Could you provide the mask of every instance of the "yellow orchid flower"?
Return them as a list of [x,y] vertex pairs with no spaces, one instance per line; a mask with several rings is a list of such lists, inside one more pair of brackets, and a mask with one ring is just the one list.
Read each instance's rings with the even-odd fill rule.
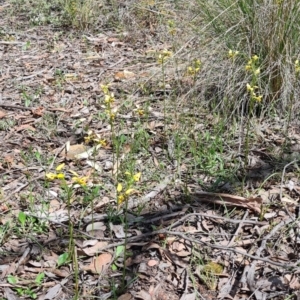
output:
[[76,171],[70,170],[68,171],[74,175],[74,176],[79,177],[78,173],[74,172]]
[[56,174],[52,173],[48,173],[45,175],[48,180],[53,180],[57,178],[56,176],[58,176]]
[[104,147],[107,146],[107,141],[105,139],[101,139],[97,141],[100,145]]
[[133,177],[134,181],[136,181],[136,182],[140,180],[141,174],[141,172],[136,173]]
[[125,194],[128,195],[129,195],[134,191],[136,190],[133,189],[130,189],[126,190]]
[[261,102],[262,98],[262,95],[258,95],[260,96],[253,95],[253,99],[258,102]]
[[65,179],[65,175],[62,173],[58,173],[56,176],[56,178],[61,180]]
[[120,193],[122,191],[123,187],[121,183],[118,183],[117,188],[117,192]]
[[250,71],[252,68],[252,66],[248,64],[245,66],[245,70],[248,71]]
[[117,201],[118,205],[124,202],[125,198],[126,197],[122,194],[123,195],[119,195]]
[[82,186],[86,186],[87,185],[87,181],[89,177],[87,176],[83,177],[73,177],[72,180],[76,183]]
[[56,171],[58,171],[58,172],[62,170],[65,166],[65,164],[63,163],[61,164],[56,167]]
[[254,89],[248,82],[246,86],[248,92],[253,92]]
[[108,94],[109,92],[109,86],[107,85],[100,85],[102,90],[104,94]]
[[254,73],[256,75],[260,74],[260,68],[259,68],[255,70]]

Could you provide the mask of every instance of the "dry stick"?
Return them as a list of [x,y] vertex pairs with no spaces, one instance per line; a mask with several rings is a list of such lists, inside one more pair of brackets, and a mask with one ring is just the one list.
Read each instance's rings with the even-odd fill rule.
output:
[[101,76],[106,72],[111,69],[112,69],[117,65],[121,63],[124,59],[125,58],[121,58],[121,59],[107,68],[101,72],[100,72],[98,76],[100,77]]
[[47,72],[47,69],[43,69],[43,70],[38,71],[30,75],[21,77],[15,78],[15,80],[24,80],[32,78],[45,72],[46,70]]
[[31,247],[27,247],[26,249],[19,260],[15,267],[15,271],[17,271],[17,270],[21,264],[23,264],[25,260],[29,254],[31,249],[29,248]]
[[281,179],[280,194],[280,199],[281,203],[283,203],[285,209],[291,219],[295,219],[291,214],[286,205],[282,200],[283,186],[284,177],[286,169],[286,168],[292,164],[293,164],[298,160],[295,160],[289,163],[284,166]]
[[185,208],[184,210],[164,215],[159,215],[161,216],[150,218],[152,219],[141,220],[141,222],[148,223],[153,223],[157,221],[162,221],[164,219],[168,219],[172,217],[177,217],[181,215],[186,213],[186,212]]
[[[155,231],[151,232],[142,234],[137,236],[127,238],[128,245],[133,242],[135,242],[149,236],[161,234],[166,234],[178,236],[193,243],[204,245],[212,248],[219,249],[227,251],[231,251],[237,253],[255,260],[258,260],[266,262],[272,265],[278,266],[284,268],[295,268],[300,262],[300,260],[293,264],[284,264],[280,263],[264,258],[257,256],[252,255],[236,249],[212,244],[194,239],[187,236],[181,232],[175,232],[165,229]],[[270,238],[271,234],[275,233],[274,229],[278,230],[280,224],[282,226],[293,222],[293,219],[289,219],[284,221],[283,221],[276,226],[274,228],[270,234],[263,240],[263,245],[265,245],[266,241]],[[107,249],[119,246],[124,244],[124,240],[110,244],[99,249],[99,251],[103,251]],[[44,219],[64,227],[68,227],[67,225],[57,221],[53,220],[49,220],[48,218],[31,215],[40,219]],[[95,239],[95,237],[88,234],[80,230],[74,229],[74,231],[78,232],[88,237]],[[110,240],[112,239],[106,238],[101,238],[100,240]],[[239,221],[237,220],[233,220],[227,219],[230,221]],[[243,222],[245,223],[248,221],[246,220]],[[221,217],[219,218],[226,219]]]
[[17,105],[14,105],[4,104],[0,102],[0,107],[7,108],[19,109],[24,110],[28,110],[32,111],[34,108]]
[[[161,230],[156,231],[129,238],[127,240],[128,245],[132,242],[140,239],[146,237],[159,234],[163,234],[174,235],[189,241],[193,243],[204,245],[211,248],[218,249],[226,251],[231,251],[242,255],[251,258],[251,259],[256,260],[262,261],[270,264],[273,265],[284,268],[295,268],[300,262],[300,261],[298,261],[294,264],[288,264],[276,262],[266,258],[264,258],[257,256],[252,255],[236,249],[228,247],[212,244],[195,239],[191,238],[187,236],[181,232],[177,232],[169,231],[165,229],[161,229]],[[102,248],[98,251],[103,251],[107,249],[119,246],[124,244],[124,240],[119,242],[113,243]],[[292,219],[291,222],[293,221]]]
[[[269,234],[262,239],[261,246],[257,249],[256,253],[259,258],[256,258],[256,261],[253,261],[250,268],[248,272],[247,281],[248,284],[250,289],[255,295],[258,299],[262,299],[264,295],[265,294],[257,290],[254,283],[254,277],[257,261],[258,260],[263,260],[258,256],[260,256],[262,251],[266,248],[266,244],[269,239],[279,230],[284,226],[294,221],[294,218],[290,218],[282,221],[273,228]],[[272,262],[272,264],[286,268],[292,267],[296,267],[297,263],[293,265],[283,265],[278,263]]]
[[[15,194],[19,192],[29,185],[31,183],[34,181],[45,178],[45,174],[41,175],[28,181],[28,182],[19,187],[8,195],[4,200],[6,201],[12,197]],[[60,154],[65,147],[65,145],[63,145],[63,146],[58,152],[55,156],[50,165],[49,168],[50,170],[53,166],[54,162],[59,154]],[[21,179],[26,176],[24,176],[19,179]],[[5,174],[8,172],[4,173]],[[1,103],[0,105],[1,107]]]
[[[170,229],[179,225],[184,221],[192,216],[200,216],[210,218],[220,219],[225,221],[228,222],[236,224],[240,224],[241,220],[234,220],[216,215],[216,216],[208,214],[202,213],[191,213],[187,215],[186,215],[171,225],[169,228]],[[247,224],[264,225],[268,224],[267,222],[263,222],[250,220],[243,220],[243,225]]]
[[182,238],[191,242],[207,246],[211,248],[213,248],[228,251],[232,251],[242,255],[246,256],[255,260],[258,260],[266,262],[277,266],[284,267],[296,267],[293,265],[288,265],[275,262],[266,258],[263,258],[249,254],[239,250],[233,248],[212,244],[198,240],[191,238],[187,236],[181,232],[165,231],[161,233],[164,233],[181,237]]
[[127,209],[131,209],[140,205],[143,205],[148,202],[153,198],[159,193],[163,191],[171,181],[173,177],[174,176],[166,176],[166,178],[160,183],[149,193],[142,198],[138,200],[139,199],[131,199],[128,201],[128,205]]
[[50,169],[48,170],[52,169],[53,166],[55,161],[60,153],[65,149],[66,145],[67,144],[64,144],[55,155],[48,169]]
[[7,45],[21,45],[25,44],[25,42],[21,42],[11,41],[0,41],[0,44]]
[[[216,245],[201,241],[191,238],[180,232],[169,231],[165,229],[160,230],[156,231],[129,238],[128,239],[129,243],[133,241],[138,240],[144,237],[159,234],[166,234],[178,236],[186,240],[190,241],[194,243],[205,245],[212,248],[219,249],[227,251],[232,251],[237,253],[248,257],[252,259],[266,262],[272,265],[278,266],[284,268],[295,268],[300,261],[298,261],[294,264],[285,264],[276,262],[269,259],[256,256],[249,254],[239,250],[233,248]],[[278,230],[282,227],[294,221],[293,219],[288,219],[283,221],[274,227],[272,231],[262,240],[262,245],[261,245],[259,254],[265,247],[267,240],[271,238],[276,232]],[[122,242],[116,242],[118,243],[111,244],[99,250],[104,250],[113,247],[117,246],[122,245]]]
[[22,167],[24,168],[11,169],[8,171],[0,174],[2,176],[16,172],[24,171],[37,170],[41,168],[42,167]]
[[[26,187],[31,183],[34,181],[37,181],[35,180],[41,179],[45,177],[44,175],[41,175],[29,181],[18,188],[14,191],[9,194],[9,195],[5,197],[4,201],[5,201],[9,199],[15,194],[19,192]],[[25,177],[24,175],[22,178]]]
[[[24,184],[19,187],[12,192],[7,196],[3,199],[5,200],[1,202],[0,203],[4,203],[5,201],[9,199],[15,194],[20,191],[28,185],[28,183]],[[21,180],[26,176],[24,175],[19,178],[17,179]]]
[[295,268],[299,262],[294,263],[296,264],[291,264],[279,263],[266,258],[264,258],[257,256],[252,255],[236,249],[217,245],[201,241],[191,238],[180,232],[176,232],[160,230],[163,232],[157,232],[159,233],[163,233],[178,236],[186,240],[212,248],[218,249],[226,251],[231,251],[242,255],[250,258],[254,260],[258,260],[266,262],[272,265],[278,266],[284,268]]
[[238,233],[241,229],[247,216],[248,216],[248,211],[246,211],[244,215],[242,220],[241,220],[235,233],[232,237],[230,241],[227,246],[227,247],[231,247],[231,246],[233,243],[235,239],[238,234]]
[[[27,110],[33,111],[37,108],[35,107],[28,107],[19,105],[15,105],[5,104],[1,102],[1,97],[0,99],[0,107],[7,108],[9,109],[10,108],[14,109]],[[47,109],[45,108],[46,111],[52,114],[54,114],[50,111],[58,111],[67,112],[69,111],[59,108],[47,108]]]
[[[241,220],[234,220],[219,216],[215,216],[207,214],[201,213],[191,213],[187,215],[186,215],[170,226],[168,226],[168,229],[170,229],[177,225],[181,223],[185,220],[194,215],[206,217],[211,218],[221,219],[232,223],[239,224]],[[48,221],[61,226],[63,227],[67,227],[69,226],[65,224],[55,220],[47,218],[47,217],[38,216],[33,214],[27,214],[30,216],[40,219]],[[243,220],[243,224],[247,224],[264,225],[269,224],[266,222],[260,222],[249,220]],[[95,237],[85,232],[78,229],[73,229],[77,232],[87,237],[95,239]],[[168,217],[174,216],[178,216],[178,212],[159,217],[159,219],[170,218]],[[96,217],[95,217],[94,221],[104,220],[108,217],[106,216],[108,215],[105,214],[101,215],[101,220]],[[133,239],[133,240],[138,237],[143,237],[148,235],[146,234],[148,233],[133,237],[127,239]],[[149,223],[158,220],[158,217],[149,220],[145,220]],[[110,241],[113,239],[109,238],[101,238],[100,240]],[[157,232],[152,233],[156,235]]]

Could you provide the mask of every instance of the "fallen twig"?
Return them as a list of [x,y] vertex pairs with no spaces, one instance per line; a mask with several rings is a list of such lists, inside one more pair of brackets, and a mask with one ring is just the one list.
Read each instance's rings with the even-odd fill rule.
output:
[[223,205],[228,205],[237,207],[241,207],[249,209],[259,214],[261,213],[261,210],[262,198],[258,197],[252,197],[246,198],[229,194],[221,193],[212,193],[200,191],[196,192],[190,196],[192,200],[197,201],[202,201]]
[[[177,236],[189,241],[193,243],[204,245],[208,247],[237,253],[250,258],[256,260],[262,261],[279,267],[285,268],[295,268],[300,262],[299,260],[293,264],[289,264],[276,262],[269,259],[256,256],[244,252],[234,248],[222,246],[205,242],[200,240],[189,237],[185,234],[181,232],[170,231],[169,228],[174,227],[171,225],[166,228],[155,231],[150,232],[127,238],[127,244],[129,244],[154,235],[164,234]],[[262,241],[262,245],[259,249],[263,249],[268,239],[280,228],[294,221],[293,219],[288,219],[283,221],[273,228],[273,229]],[[119,246],[124,244],[125,240],[123,239],[117,242],[112,243],[98,250],[102,251]],[[48,219],[44,217],[40,217],[36,216],[38,218],[47,220],[56,224],[59,224],[65,227],[69,226],[60,222]],[[88,237],[95,239],[96,238],[80,230],[75,229],[73,230]],[[251,224],[256,224],[259,222],[244,220],[244,224],[248,222],[255,222]],[[107,238],[102,238],[98,241],[105,240],[112,240]],[[228,221],[232,221],[235,222],[240,220],[232,220],[228,219]],[[187,219],[184,217],[180,219],[181,221]],[[222,217],[218,217],[222,219],[227,219]],[[193,214],[197,216],[197,213]],[[262,250],[258,253],[260,254]],[[211,217],[213,216],[207,215]]]
[[246,211],[244,215],[242,220],[241,220],[235,233],[232,237],[230,241],[227,246],[227,247],[231,247],[231,246],[234,242],[235,239],[238,234],[238,233],[241,229],[245,221],[247,216],[248,216],[248,211]]
[[[200,216],[208,218],[212,218],[224,220],[226,222],[228,222],[236,224],[240,224],[241,222],[241,220],[235,220],[223,217],[217,215],[213,215],[202,213],[190,213],[181,218],[170,226],[169,229],[170,229],[179,225],[189,218],[193,216]],[[257,221],[249,220],[245,220],[247,219],[243,220],[243,225],[247,224],[264,225],[269,224],[266,222]]]
[[164,190],[171,181],[173,177],[174,176],[167,176],[164,180],[153,189],[153,191],[152,191],[140,199],[130,199],[128,202],[127,209],[129,210],[135,207],[137,207],[141,205],[143,205],[148,202],[158,194]]
[[[247,278],[247,282],[251,291],[253,292],[257,299],[263,299],[264,295],[264,293],[260,292],[255,285],[254,276],[256,268],[257,262],[258,260],[265,261],[266,261],[266,258],[262,259],[260,256],[263,250],[265,250],[267,241],[279,230],[286,225],[294,221],[294,218],[290,218],[282,221],[273,228],[269,234],[262,239],[261,245],[256,251],[256,257],[252,263],[248,271]],[[282,264],[273,262],[271,264],[285,268],[291,268],[296,267],[297,263],[293,265]]]
[[287,167],[295,163],[298,160],[293,160],[293,161],[289,163],[284,166],[281,178],[280,193],[280,198],[281,204],[282,202],[284,206],[286,211],[288,214],[290,218],[295,219],[291,214],[286,205],[284,201],[282,201],[283,185],[284,178],[286,169]]

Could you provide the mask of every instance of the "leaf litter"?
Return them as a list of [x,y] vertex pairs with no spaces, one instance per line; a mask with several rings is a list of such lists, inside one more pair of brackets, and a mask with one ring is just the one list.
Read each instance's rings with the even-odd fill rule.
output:
[[[111,278],[121,278],[122,265],[126,265],[128,288],[118,299],[179,299],[183,300],[204,299],[278,299],[290,292],[299,293],[299,242],[297,206],[300,187],[291,167],[288,171],[293,181],[283,182],[269,182],[262,194],[245,197],[225,193],[220,186],[220,192],[211,193],[195,189],[197,179],[188,184],[189,198],[174,183],[173,150],[167,140],[169,160],[173,161],[169,166],[169,172],[150,182],[142,194],[136,193],[128,202],[128,229],[123,225],[115,224],[109,211],[114,202],[111,172],[115,173],[130,148],[129,144],[117,163],[114,159],[111,145],[93,148],[83,144],[84,128],[93,129],[103,140],[111,138],[109,124],[94,117],[104,108],[97,101],[102,96],[99,83],[110,82],[115,91],[122,90],[125,94],[138,77],[150,82],[159,70],[153,65],[147,66],[139,50],[112,32],[93,37],[85,36],[87,43],[80,36],[71,38],[66,34],[57,38],[51,51],[49,47],[53,33],[51,28],[43,27],[20,31],[16,42],[2,41],[0,45],[1,59],[5,64],[1,80],[6,85],[1,88],[0,107],[0,119],[5,121],[0,130],[2,160],[0,165],[1,183],[0,207],[1,211],[0,252],[0,295],[9,299],[18,299],[17,289],[25,291],[28,286],[41,299],[72,299],[75,283],[74,266],[64,259],[58,267],[59,257],[68,251],[69,243],[68,221],[75,223],[74,240],[82,297],[113,298]],[[93,178],[86,184],[91,188],[105,185],[94,206],[84,205],[84,199],[79,192],[71,196],[71,209],[63,202],[60,182],[56,181],[46,190],[48,183],[45,176],[52,167],[63,162],[68,164],[69,169],[84,176],[93,170],[101,171],[101,178]],[[149,156],[141,159],[140,168],[144,165],[153,165],[147,172],[157,173],[165,142],[162,106],[153,106],[150,111],[150,120],[139,126],[153,134],[149,148]],[[277,166],[266,160],[264,149],[252,153],[256,161],[248,172],[249,185],[256,185],[276,171]],[[133,125],[137,118],[132,110],[118,116],[127,126],[119,136],[135,135]],[[279,143],[282,137],[267,127],[257,129],[263,138]],[[5,6],[1,6],[1,27],[7,20]],[[41,284],[34,283],[38,273],[44,273],[46,278]],[[133,99],[137,110],[144,100],[142,95]],[[153,94],[160,100],[162,92],[158,86]],[[22,48],[28,39],[32,47],[25,52]],[[149,50],[148,41],[142,38],[139,42]],[[17,284],[8,283],[8,275],[17,280]],[[20,224],[14,225],[24,210],[24,216]],[[201,174],[195,174],[205,182],[210,181]],[[124,216],[123,210],[114,217]],[[100,44],[103,53],[96,52]],[[231,189],[231,185],[225,182],[226,189]],[[124,252],[130,253],[125,262]],[[30,294],[23,294],[23,298],[30,298]],[[44,163],[51,159],[50,167]],[[85,51],[87,45],[93,52]],[[182,165],[182,176],[186,167]],[[229,214],[228,207],[234,208]],[[34,94],[42,88],[43,92]],[[139,214],[134,210],[141,208]]]

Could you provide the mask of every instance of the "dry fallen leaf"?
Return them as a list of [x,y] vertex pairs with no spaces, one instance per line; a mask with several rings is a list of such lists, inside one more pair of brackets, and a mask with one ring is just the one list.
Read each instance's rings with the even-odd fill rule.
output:
[[118,72],[115,74],[114,78],[119,81],[122,80],[130,79],[135,77],[135,74],[132,72],[125,70],[124,71]]
[[[9,288],[4,288],[4,290],[5,296],[7,300],[19,300],[20,298],[16,296],[14,292]],[[0,10],[1,12],[1,8]]]
[[104,253],[98,256],[99,257],[94,258],[90,265],[86,266],[85,265],[82,269],[87,271],[91,271],[92,273],[99,274],[105,272],[105,271],[110,263],[111,263],[112,257],[113,256],[109,253]]
[[97,242],[94,246],[85,248],[81,250],[86,254],[84,255],[92,256],[96,254],[97,253],[99,253],[99,249],[100,250],[106,246],[107,246],[108,243],[104,241],[100,242],[101,241]]
[[60,293],[62,289],[63,285],[67,284],[66,283],[69,279],[67,278],[65,279],[64,279],[59,283],[49,289],[47,293],[44,297],[43,299],[51,300],[52,299],[56,298]]
[[196,298],[196,293],[193,293],[189,294],[183,294],[181,298],[179,299],[182,300],[195,300]]
[[[68,148],[67,153],[66,155],[65,151],[62,151],[59,156],[64,157],[62,156],[66,156],[67,159],[73,159],[77,156],[76,155],[83,153],[87,151],[87,147],[85,145],[81,144],[77,144],[73,145],[70,145]],[[58,150],[54,150],[55,152]]]
[[192,254],[191,253],[190,251],[185,251],[183,250],[178,252],[175,254],[179,257],[186,257]]
[[15,160],[13,155],[5,155],[4,158],[4,160],[7,165],[11,165],[14,161]]
[[131,294],[129,293],[125,293],[127,294],[124,294],[119,297],[118,296],[118,300],[131,300],[132,298]]
[[184,243],[183,243],[176,241],[174,242],[173,242],[172,246],[172,250],[177,252],[181,251],[185,249],[185,247]]
[[43,116],[44,112],[44,108],[40,106],[41,107],[37,107],[37,108],[32,110],[33,115],[37,117]]
[[246,198],[230,194],[218,193],[212,193],[199,191],[190,196],[196,201],[201,201],[219,204],[222,205],[228,205],[237,207],[241,207],[250,209],[255,212],[259,214],[261,213],[262,198],[258,197],[252,197]]
[[106,230],[106,227],[103,222],[96,222],[89,224],[86,228],[86,232],[88,232],[96,230],[102,230],[102,231]]
[[293,204],[297,205],[298,203],[298,202],[292,199],[288,196],[287,195],[284,197],[282,197],[281,201],[284,202]]
[[148,300],[152,300],[152,298],[150,294],[143,290],[139,291],[139,292],[135,294],[135,296],[137,299]]
[[27,130],[36,131],[35,128],[34,129],[31,125],[27,124],[24,124],[15,128],[16,132],[23,131],[23,130]]
[[125,236],[124,227],[121,225],[115,225],[111,223],[108,225],[110,225],[110,229],[114,232],[117,238],[125,238]]
[[58,200],[54,199],[50,201],[49,210],[50,213],[53,212],[57,211],[60,207],[60,202]]
[[85,159],[91,157],[93,157],[96,152],[101,146],[99,145],[97,145],[93,147],[88,149],[84,152],[77,154],[75,156],[76,159]]
[[288,280],[289,284],[289,288],[294,290],[298,290],[300,289],[300,285],[299,278],[297,276],[293,276]]
[[0,110],[0,119],[4,118],[6,115],[6,113],[4,111]]
[[64,74],[64,77],[66,81],[74,81],[78,79],[78,75],[75,73],[68,73]]
[[158,261],[157,261],[153,259],[151,260],[149,260],[147,264],[148,264],[149,267],[152,267],[158,264]]

